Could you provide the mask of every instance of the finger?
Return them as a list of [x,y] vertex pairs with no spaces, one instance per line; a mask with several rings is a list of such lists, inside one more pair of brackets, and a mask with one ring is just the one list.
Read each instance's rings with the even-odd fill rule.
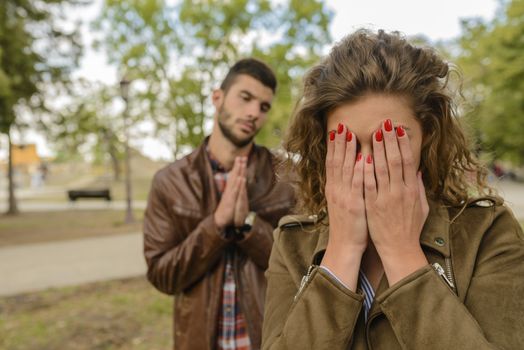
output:
[[346,150],[346,128],[344,124],[339,123],[337,127],[337,133],[335,137],[333,159],[333,179],[335,183],[342,183],[342,178],[343,168]]
[[237,176],[240,177],[245,177],[246,169],[247,168],[246,157],[237,157],[241,159],[239,159],[238,172]]
[[374,168],[376,180],[377,191],[385,190],[389,190],[389,174],[385,151],[382,129],[378,129],[373,136],[373,152]]
[[364,162],[362,158],[362,154],[360,152],[357,156],[356,161],[354,168],[354,172],[352,180],[352,184],[351,191],[353,194],[363,196],[363,178]]
[[241,218],[242,214],[244,208],[243,207],[247,205],[247,199],[245,198],[246,194],[246,178],[244,177],[239,177],[238,180],[238,185],[239,185],[236,203],[235,208],[235,226],[240,226],[242,225],[242,221],[243,219]]
[[228,180],[230,179],[233,181],[238,175],[240,168],[240,161],[241,163],[240,157],[235,157],[235,158],[232,169],[229,171],[228,176]]
[[351,131],[347,130],[346,133],[346,149],[342,175],[343,186],[348,189],[352,187],[351,186],[353,176],[356,157],[357,142],[356,137]]
[[383,124],[383,133],[385,148],[386,157],[388,168],[390,187],[397,186],[401,185],[403,180],[402,177],[402,160],[396,136],[391,119],[387,119]]
[[241,189],[242,183],[244,180],[244,178],[239,176],[239,177],[236,178],[233,183],[232,193],[231,194],[235,201],[235,205],[238,200],[238,197]]
[[366,158],[364,165],[364,194],[366,206],[367,205],[375,202],[377,197],[377,183],[375,179],[375,171],[374,166],[373,157],[370,153]]
[[407,134],[402,126],[397,126],[396,131],[397,138],[402,160],[403,170],[403,177],[405,184],[411,187],[415,188],[417,181],[417,171],[415,167],[411,146],[408,135]]
[[417,174],[417,180],[419,191],[420,200],[423,212],[426,216],[429,212],[429,206],[426,193],[425,188],[422,177],[422,173],[419,171]]
[[241,182],[238,196],[239,200],[246,201],[247,199],[247,180],[245,176],[244,176],[242,177],[241,178]]
[[326,181],[327,183],[331,183],[333,178],[333,156],[335,148],[334,139],[335,141],[336,131],[332,130],[328,132],[327,143],[326,165]]

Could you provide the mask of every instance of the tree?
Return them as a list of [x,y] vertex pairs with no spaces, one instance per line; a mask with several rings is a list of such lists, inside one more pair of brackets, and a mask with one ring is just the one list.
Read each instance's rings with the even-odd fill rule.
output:
[[465,85],[466,96],[471,103],[467,116],[475,127],[475,130],[486,150],[491,152],[496,159],[506,159],[520,165],[524,164],[524,138],[520,135],[524,127],[524,2],[517,0],[509,1],[500,1],[500,7],[495,17],[491,22],[476,18],[464,20],[462,24],[463,33],[460,39],[461,52],[458,61],[463,70],[466,78]]
[[81,80],[76,82],[70,92],[70,101],[63,106],[54,116],[54,127],[49,129],[48,133],[54,141],[54,147],[65,157],[74,157],[78,155],[78,150],[82,148],[94,156],[95,161],[104,161],[107,154],[112,165],[114,181],[119,181],[121,177],[121,163],[124,153],[122,138],[124,129],[121,113],[115,111],[114,104],[115,100],[120,98],[116,87],[110,87]]
[[158,136],[164,139],[174,150],[176,158],[184,146],[196,146],[203,139],[211,108],[208,96],[233,62],[241,57],[254,55],[265,60],[276,70],[280,86],[273,110],[270,123],[257,139],[272,147],[278,144],[279,132],[285,125],[299,91],[298,84],[304,72],[321,54],[324,47],[330,40],[328,28],[332,15],[321,0],[289,0],[278,4],[268,0],[194,1],[182,0],[172,7],[162,0],[106,0],[99,19],[94,24],[94,28],[101,34],[97,46],[106,50],[111,61],[132,77],[142,88],[134,98],[141,100],[141,119],[149,119],[155,123]]
[[58,89],[65,88],[71,68],[77,64],[81,52],[77,32],[60,27],[58,13],[65,5],[80,4],[86,3],[79,0],[72,1],[58,0],[3,0],[0,4],[0,133],[7,135],[9,146],[8,177],[9,187],[9,205],[8,214],[16,214],[18,210],[14,191],[13,176],[11,131],[22,111],[45,111],[48,107],[46,103],[46,93],[52,84]]

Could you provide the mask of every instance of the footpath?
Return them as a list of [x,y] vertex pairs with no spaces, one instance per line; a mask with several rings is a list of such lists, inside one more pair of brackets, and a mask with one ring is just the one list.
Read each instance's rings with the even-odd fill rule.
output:
[[146,267],[142,251],[142,233],[132,233],[130,234],[55,242],[11,246],[0,248],[0,274],[2,281],[0,285],[0,296],[6,296],[46,289],[52,287],[60,287],[76,285],[92,282],[124,278],[145,275]]

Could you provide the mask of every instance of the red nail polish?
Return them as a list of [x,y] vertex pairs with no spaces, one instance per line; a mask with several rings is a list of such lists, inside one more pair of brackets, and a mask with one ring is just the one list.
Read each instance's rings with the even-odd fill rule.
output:
[[377,142],[381,142],[383,139],[383,135],[382,130],[379,129],[375,134],[375,137]]
[[357,162],[361,160],[362,158],[362,153],[358,153],[356,160]]
[[338,128],[337,130],[338,134],[342,134],[342,133],[344,129],[344,125],[340,123],[338,124]]
[[346,134],[346,140],[347,142],[351,142],[352,138],[352,133],[348,130]]
[[400,137],[404,136],[405,135],[405,131],[403,127],[402,126],[398,126],[396,129],[397,136]]
[[333,141],[335,138],[335,131],[330,131],[329,133],[329,137],[330,141]]
[[388,132],[392,131],[393,127],[392,126],[392,121],[389,119],[387,119],[384,123],[384,127],[387,132]]
[[366,159],[366,162],[369,164],[373,163],[372,162],[372,156],[370,155],[368,155]]

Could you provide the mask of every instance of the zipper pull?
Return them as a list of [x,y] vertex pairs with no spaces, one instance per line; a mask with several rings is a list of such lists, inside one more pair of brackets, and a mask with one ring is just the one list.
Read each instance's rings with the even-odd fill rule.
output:
[[453,291],[455,288],[454,284],[450,281],[446,275],[445,271],[439,263],[433,263],[432,265],[435,270],[439,276],[440,275],[443,278]]
[[294,298],[294,300],[295,302],[302,291],[309,279],[311,275],[313,270],[316,266],[317,265],[310,265],[307,271],[306,275],[303,276],[298,290]]

